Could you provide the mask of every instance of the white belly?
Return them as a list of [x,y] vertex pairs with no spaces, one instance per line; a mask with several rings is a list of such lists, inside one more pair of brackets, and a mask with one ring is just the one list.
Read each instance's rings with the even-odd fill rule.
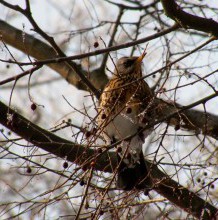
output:
[[[149,130],[145,130],[141,136],[137,133],[143,126],[144,125],[139,123],[138,118],[134,112],[127,114],[124,110],[123,112],[115,117],[112,121],[108,123],[104,130],[104,136],[106,140],[108,145],[110,145],[112,140],[115,139],[116,141],[121,140],[123,140],[121,144],[118,145],[122,148],[122,152],[118,153],[122,156],[125,153],[125,157],[130,153],[132,156],[130,161],[126,159],[124,159],[125,163],[130,166],[139,161],[139,156],[142,150],[142,146],[144,142],[144,138],[147,137],[150,132]],[[131,136],[133,135],[134,136],[130,139],[124,140],[128,137]]]
[[117,116],[106,126],[105,131],[110,138],[113,137],[117,140],[121,140],[127,137],[128,136],[135,134],[138,130],[139,126],[134,118],[130,114],[126,115],[122,114],[120,114]]

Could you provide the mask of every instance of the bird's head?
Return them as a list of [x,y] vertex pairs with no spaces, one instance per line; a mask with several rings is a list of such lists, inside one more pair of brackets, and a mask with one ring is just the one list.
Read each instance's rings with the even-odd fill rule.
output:
[[116,64],[115,71],[115,75],[117,75],[119,77],[125,77],[129,75],[131,77],[141,77],[142,75],[141,71],[141,67],[142,61],[146,54],[146,52],[144,52],[141,56],[137,57],[136,56],[132,57],[123,57],[119,59],[118,60]]

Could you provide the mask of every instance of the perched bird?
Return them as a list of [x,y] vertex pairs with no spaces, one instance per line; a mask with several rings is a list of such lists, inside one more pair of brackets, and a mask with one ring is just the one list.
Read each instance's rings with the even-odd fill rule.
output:
[[109,145],[118,141],[122,142],[117,146],[118,162],[119,162],[117,182],[117,188],[125,190],[130,190],[134,188],[140,189],[145,187],[144,183],[146,182],[148,172],[147,167],[144,161],[144,157],[142,151],[142,147],[145,137],[150,133],[150,129],[141,131],[145,127],[150,117],[152,117],[152,105],[153,95],[152,91],[142,77],[142,72],[141,67],[142,61],[146,53],[144,52],[140,57],[123,57],[118,60],[115,66],[113,77],[106,86],[100,98],[99,103],[98,115],[97,120],[100,134],[108,145]]

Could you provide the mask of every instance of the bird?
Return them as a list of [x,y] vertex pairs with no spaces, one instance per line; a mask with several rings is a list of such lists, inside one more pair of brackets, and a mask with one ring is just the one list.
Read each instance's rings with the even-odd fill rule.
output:
[[118,162],[117,179],[116,185],[118,189],[125,190],[142,189],[149,185],[148,168],[144,160],[144,156],[142,150],[142,146],[146,137],[151,133],[152,129],[143,129],[148,123],[154,113],[154,106],[152,106],[154,95],[151,89],[142,77],[142,62],[146,54],[145,50],[140,56],[123,57],[117,60],[112,78],[111,78],[100,96],[97,119],[99,134],[105,142],[109,145],[119,142],[116,150]]

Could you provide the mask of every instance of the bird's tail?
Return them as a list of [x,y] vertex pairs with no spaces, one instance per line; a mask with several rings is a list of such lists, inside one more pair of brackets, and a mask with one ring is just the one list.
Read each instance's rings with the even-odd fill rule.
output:
[[118,154],[118,161],[120,164],[119,168],[118,169],[117,188],[119,189],[126,190],[132,190],[133,188],[140,189],[144,189],[149,188],[150,184],[148,169],[147,164],[146,166],[144,159],[142,151],[140,154],[140,159],[139,163],[137,163],[132,167],[128,167],[127,164],[123,162]]

